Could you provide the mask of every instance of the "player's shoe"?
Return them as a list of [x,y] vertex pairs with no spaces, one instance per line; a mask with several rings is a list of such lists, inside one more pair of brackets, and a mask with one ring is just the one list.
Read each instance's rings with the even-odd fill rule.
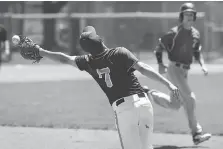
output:
[[195,145],[197,145],[201,143],[210,139],[212,135],[209,133],[203,133],[205,134],[199,133],[197,133],[193,135],[193,141]]

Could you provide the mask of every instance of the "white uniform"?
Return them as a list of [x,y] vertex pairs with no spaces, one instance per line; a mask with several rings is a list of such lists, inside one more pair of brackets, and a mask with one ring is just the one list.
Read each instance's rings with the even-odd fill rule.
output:
[[140,97],[136,94],[131,96],[124,98],[124,102],[122,103],[117,106],[117,104],[118,100],[112,104],[113,109],[114,109],[116,120],[116,124],[120,139],[121,143],[122,149],[151,149],[153,148],[152,144],[153,122],[153,108],[151,103],[146,94],[145,93],[145,97]]

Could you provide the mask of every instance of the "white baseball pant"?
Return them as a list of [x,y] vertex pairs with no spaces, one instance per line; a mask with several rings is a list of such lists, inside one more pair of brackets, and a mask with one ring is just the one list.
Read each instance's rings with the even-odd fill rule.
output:
[[120,99],[113,103],[112,105],[115,115],[116,121],[116,125],[119,135],[121,145],[122,149],[153,149],[152,143],[153,123],[153,108],[151,103],[147,95],[148,94],[143,93],[145,97],[139,97],[137,94],[130,96],[124,98],[124,102],[120,104],[117,107],[117,103]]

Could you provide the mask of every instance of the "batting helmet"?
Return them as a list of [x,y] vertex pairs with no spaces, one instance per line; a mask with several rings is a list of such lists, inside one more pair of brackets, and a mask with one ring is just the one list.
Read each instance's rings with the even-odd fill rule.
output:
[[181,23],[183,20],[183,13],[186,12],[193,12],[194,14],[194,22],[196,19],[196,13],[197,13],[195,9],[195,7],[193,3],[183,3],[185,4],[181,5],[180,10],[179,19]]

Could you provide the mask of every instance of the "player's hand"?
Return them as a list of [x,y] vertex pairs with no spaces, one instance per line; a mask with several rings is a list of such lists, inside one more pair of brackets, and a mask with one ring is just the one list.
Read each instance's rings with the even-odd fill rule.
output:
[[19,48],[20,52],[20,55],[25,59],[29,60],[33,60],[33,63],[39,63],[40,61],[40,60],[44,57],[40,56],[40,50],[39,52],[40,46],[35,43],[29,38],[25,36],[19,35],[15,35],[12,37],[12,41],[15,46],[15,47]]
[[158,69],[159,73],[162,74],[166,73],[167,71],[167,66],[166,66],[163,64],[159,64]]
[[208,69],[204,66],[203,65],[202,70],[205,76],[209,75],[208,74]]
[[168,87],[169,87],[169,90],[174,94],[172,95],[176,98],[179,98],[179,90],[176,86],[171,83],[170,83]]
[[144,91],[147,93],[149,92],[149,90],[148,86],[143,86]]

